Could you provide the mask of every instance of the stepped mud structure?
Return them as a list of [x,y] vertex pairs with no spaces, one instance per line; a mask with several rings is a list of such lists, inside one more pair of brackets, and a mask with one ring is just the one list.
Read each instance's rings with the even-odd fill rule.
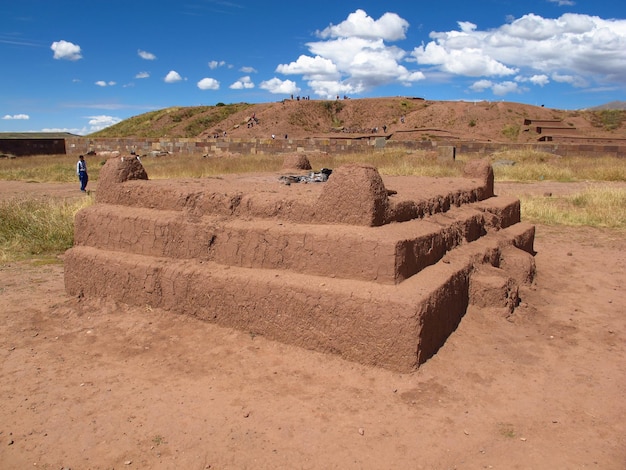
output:
[[292,169],[287,156],[282,173],[179,180],[150,180],[137,158],[110,158],[101,170],[95,205],[80,211],[75,218],[75,246],[65,254],[65,283],[68,294],[79,297],[112,299],[123,303],[161,308],[314,350],[336,354],[349,360],[403,372],[411,371],[434,355],[457,326],[471,303],[498,315],[510,315],[518,303],[519,285],[532,282],[535,272],[533,253],[534,226],[520,222],[520,202],[514,198],[494,196],[493,170],[485,160],[469,161],[463,178],[382,177],[372,165],[352,164],[336,168],[325,183],[285,183],[284,174],[307,174],[301,155]]

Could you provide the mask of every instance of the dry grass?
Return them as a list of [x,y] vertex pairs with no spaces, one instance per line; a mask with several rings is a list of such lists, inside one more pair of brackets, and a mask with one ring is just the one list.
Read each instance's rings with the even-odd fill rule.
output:
[[13,199],[0,202],[0,261],[4,262],[35,257],[53,257],[73,246],[74,216],[79,210],[93,203],[91,196],[80,200],[71,202],[46,199]]
[[201,178],[226,174],[261,172],[272,172],[277,171],[281,168],[283,161],[282,157],[269,155],[255,155],[210,157],[204,158],[199,155],[184,156],[146,157],[142,158],[142,163],[150,179],[191,178]]
[[524,196],[520,197],[522,212],[522,218],[530,222],[549,225],[584,226],[609,228],[622,230],[626,228],[626,189],[606,186],[590,188],[573,195],[558,197]]
[[[73,245],[73,222],[75,213],[94,201],[89,197],[77,202],[30,200],[13,200],[0,203],[0,261],[6,262],[11,260],[59,254]],[[626,193],[624,189],[608,187],[587,190],[573,196],[561,197],[535,197],[520,195],[523,219],[540,224],[604,227],[620,230],[626,229]],[[491,162],[507,160],[515,165],[493,166],[497,181],[626,181],[626,160],[608,157],[588,158],[565,158],[538,152],[508,152],[491,155]],[[267,172],[280,171],[284,159],[279,155],[254,155],[211,157],[174,155],[154,158],[143,157],[142,162],[151,179],[184,178],[200,178],[230,173]],[[461,175],[463,167],[468,159],[462,157],[450,164],[440,164],[433,153],[397,151],[375,151],[365,154],[332,155],[314,154],[309,156],[313,169],[334,168],[347,163],[356,162],[374,165],[383,175],[407,175],[440,177]],[[75,156],[55,155],[0,160],[0,179],[45,182],[76,182]],[[97,157],[87,157],[91,181],[97,181],[99,170],[105,162]]]
[[[200,178],[225,174],[257,172],[275,172],[281,169],[283,162],[283,156],[279,155],[212,156],[206,158],[196,155],[184,156],[173,156],[154,158],[143,158],[142,163],[151,179],[188,178]],[[438,176],[460,176],[464,165],[461,161],[448,165],[439,164],[434,155],[421,152],[392,151],[394,152],[373,152],[367,153],[334,155],[320,154],[308,154],[313,169],[317,171],[322,168],[335,168],[345,164],[357,162],[374,165],[384,175]]]
[[[541,152],[529,151],[508,151],[489,155],[497,181],[557,181],[562,182],[585,181],[626,181],[626,159],[604,156],[594,158],[584,157],[561,157]],[[283,160],[282,155],[257,155],[213,156],[205,158],[198,155],[175,155],[163,157],[143,157],[142,162],[151,179],[186,178],[200,178],[222,174],[277,171],[281,169]],[[440,164],[433,152],[409,152],[398,150],[340,155],[310,154],[309,158],[314,169],[335,168],[346,163],[357,162],[370,164],[378,168],[382,175],[426,176],[439,177],[461,175],[463,166],[471,157],[459,156],[453,164]],[[65,155],[26,157],[0,160],[0,180],[10,180],[48,182],[76,182],[75,169],[76,157]],[[97,181],[99,170],[105,161],[98,157],[86,156],[91,181]],[[515,163],[512,165],[497,165],[502,161]]]
[[[31,156],[0,160],[0,180],[28,181],[45,182],[77,182],[76,169],[77,156],[65,155],[45,155],[43,156]],[[92,160],[89,167],[90,173],[93,171],[92,166],[96,163]]]
[[[524,182],[545,180],[563,182],[586,181],[626,181],[626,159],[606,156],[591,157],[562,157],[542,152],[532,151],[510,151],[491,154],[490,160],[494,166],[494,171],[497,181],[517,181]],[[496,163],[501,161],[515,162],[515,165],[500,165]]]

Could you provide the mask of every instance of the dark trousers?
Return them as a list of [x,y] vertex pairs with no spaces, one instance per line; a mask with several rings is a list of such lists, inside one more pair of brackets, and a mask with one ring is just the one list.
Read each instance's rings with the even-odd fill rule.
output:
[[88,175],[86,171],[80,171],[79,174],[80,187],[81,191],[85,191],[88,181]]

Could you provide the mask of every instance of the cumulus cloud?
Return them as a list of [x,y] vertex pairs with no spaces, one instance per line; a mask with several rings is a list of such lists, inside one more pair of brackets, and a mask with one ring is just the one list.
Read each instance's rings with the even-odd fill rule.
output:
[[169,71],[167,75],[165,76],[164,81],[167,83],[173,83],[178,82],[182,80],[182,78],[179,73],[173,70]]
[[29,115],[25,114],[17,114],[13,115],[6,115],[1,118],[4,120],[26,120],[30,119]]
[[249,76],[244,76],[239,79],[229,86],[230,89],[250,89],[256,87]]
[[197,83],[197,87],[202,90],[218,90],[220,87],[220,82],[213,78],[203,78]]
[[550,78],[544,74],[539,75],[525,76],[519,76],[515,78],[516,81],[521,82],[529,82],[535,85],[542,87],[550,83]]
[[219,61],[213,60],[209,62],[208,61],[208,65],[211,70],[213,70],[219,67],[225,66],[226,64],[226,62],[222,60],[223,61]]
[[116,85],[116,82],[112,81],[107,82],[105,81],[100,80],[95,82],[95,85],[102,87],[112,86]]
[[[470,22],[458,22],[459,29],[454,31],[430,33],[431,41],[414,48],[411,55],[418,65],[432,66],[436,70],[450,75],[491,78],[516,75],[515,82],[507,81],[487,87],[495,93],[517,93],[526,89],[514,84],[524,82],[539,86],[546,86],[552,81],[578,87],[589,86],[590,82],[626,84],[626,76],[623,72],[626,68],[626,20],[602,19],[596,16],[568,13],[554,19],[546,18],[530,13],[494,29],[482,31]],[[469,87],[473,90],[482,89],[483,80],[479,80]]]
[[405,38],[409,23],[394,13],[386,13],[376,20],[367,15],[364,10],[359,9],[348,15],[347,19],[337,25],[332,25],[317,33],[320,38],[357,37],[371,39],[380,39],[392,41],[396,41]]
[[521,86],[515,81],[509,81],[495,82],[486,79],[482,79],[475,82],[470,86],[470,90],[477,92],[483,92],[489,89],[495,96],[503,96],[512,93],[521,93],[528,90]]
[[417,57],[419,63],[423,65],[436,65],[443,71],[452,74],[472,77],[487,76],[502,76],[511,75],[517,73],[517,69],[511,68],[485,54],[481,49],[472,47],[448,48],[444,47],[437,43],[431,42],[422,48],[418,48],[413,54]]
[[290,80],[282,80],[276,77],[271,79],[260,83],[259,88],[266,90],[274,94],[284,94],[288,95],[293,94],[297,94],[300,90],[296,83]]
[[497,96],[503,96],[510,93],[520,93],[525,90],[519,86],[517,82],[511,81],[504,81],[497,83],[493,84],[492,89],[493,94]]
[[556,72],[551,75],[552,80],[556,82],[569,84],[575,87],[581,88],[589,85],[588,83],[583,77],[566,74],[561,74]]
[[339,79],[341,75],[337,67],[332,60],[317,55],[313,57],[302,55],[296,61],[288,64],[281,64],[276,68],[276,72],[289,75],[304,75],[305,79],[325,78],[323,77]]
[[119,123],[122,119],[116,117],[103,115],[96,116],[91,116],[87,118],[89,119],[88,123],[90,127],[90,132],[94,132],[98,131],[115,124]]
[[146,51],[140,50],[138,50],[138,56],[145,60],[156,60],[157,57],[152,53]]
[[149,72],[142,71],[144,72],[140,72],[135,75],[135,78],[140,79],[149,78],[150,76]]
[[246,66],[242,67],[238,70],[244,73],[250,74],[251,73],[257,73],[257,70],[254,68],[250,66]]
[[409,85],[426,78],[420,70],[409,70],[401,63],[407,59],[408,53],[399,47],[389,45],[384,41],[396,41],[405,39],[409,23],[394,13],[386,13],[376,20],[371,17],[364,11],[360,9],[349,15],[347,19],[337,25],[331,25],[316,34],[322,40],[306,43],[311,55],[302,55],[295,61],[277,66],[276,72],[287,75],[301,75],[317,96],[329,98],[345,94],[358,94],[379,86],[394,83]]
[[63,40],[52,42],[51,48],[54,52],[53,59],[76,61],[82,58],[80,46],[74,44],[70,42]]

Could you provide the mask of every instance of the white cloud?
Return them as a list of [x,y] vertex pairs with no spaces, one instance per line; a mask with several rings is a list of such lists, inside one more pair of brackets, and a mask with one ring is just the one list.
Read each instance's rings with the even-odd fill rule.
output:
[[90,127],[90,132],[94,132],[98,131],[115,124],[119,123],[122,119],[116,117],[104,115],[97,116],[90,116],[88,123]]
[[494,95],[501,96],[511,93],[520,93],[525,90],[519,87],[518,83],[511,81],[503,81],[505,82],[495,83],[492,87],[492,91]]
[[225,66],[226,64],[226,62],[222,60],[223,61],[219,61],[213,60],[209,62],[208,61],[208,65],[211,70],[213,70],[219,67]]
[[150,76],[149,72],[142,71],[144,72],[140,72],[135,75],[135,78],[140,79],[149,78]]
[[100,80],[95,82],[95,85],[102,87],[112,86],[116,85],[116,82],[112,81],[107,82],[105,81]]
[[74,61],[78,60],[82,58],[80,46],[74,44],[70,42],[63,40],[52,42],[51,48],[54,52],[54,59],[67,60]]
[[229,86],[229,88],[234,89],[250,89],[255,87],[254,83],[252,82],[250,77],[248,76],[244,76]]
[[425,65],[434,65],[439,66],[442,71],[457,75],[474,77],[485,76],[503,76],[515,74],[517,70],[508,67],[485,54],[481,49],[465,47],[461,49],[456,49],[443,47],[435,42],[431,42],[424,47],[417,48],[414,52],[414,56],[417,58],[419,63]]
[[146,51],[140,50],[138,50],[138,56],[145,60],[156,60],[157,57],[152,53]]
[[376,20],[367,15],[365,11],[359,9],[348,15],[348,19],[337,25],[331,25],[322,31],[317,33],[320,38],[355,37],[370,39],[381,39],[393,41],[404,39],[406,31],[410,24],[395,13],[386,13]]
[[42,127],[41,132],[53,133],[69,133],[77,135],[84,135],[89,133],[89,130],[85,127],[84,127],[80,129],[76,128],[43,128]]
[[470,87],[470,89],[474,91],[481,92],[487,89],[489,89],[493,86],[493,82],[489,80],[483,79],[473,83]]
[[309,84],[314,91],[315,94],[321,98],[328,99],[335,99],[336,96],[351,95],[362,93],[365,89],[357,83],[353,84],[346,82],[327,80],[312,80]]
[[477,81],[470,86],[470,90],[477,92],[483,92],[489,89],[495,96],[502,96],[511,93],[521,93],[527,90],[519,85],[516,81],[512,81],[494,82],[490,80],[485,79]]
[[13,115],[6,115],[1,118],[4,120],[26,120],[30,119],[29,115],[25,114],[17,114]]
[[271,79],[260,83],[259,88],[266,90],[274,94],[297,94],[300,90],[296,83],[290,80],[281,80],[275,77]]
[[539,74],[541,75],[534,75],[530,77],[524,77],[518,81],[522,81],[526,82],[527,81],[535,85],[542,87],[550,83],[550,80],[548,76],[544,74]]
[[249,74],[252,73],[257,73],[258,71],[254,68],[250,66],[244,66],[239,69],[241,72]]
[[583,87],[588,86],[587,81],[582,77],[565,74],[560,74],[556,72],[551,75],[552,80],[559,83],[566,83],[579,88]]
[[173,83],[178,82],[182,80],[182,78],[179,73],[173,70],[169,72],[168,73],[164,79],[165,83]]
[[197,87],[202,90],[218,90],[220,87],[220,82],[213,78],[203,78],[197,83]]
[[[492,30],[480,31],[473,23],[459,22],[459,31],[435,32],[430,34],[431,41],[415,48],[411,54],[418,64],[433,66],[438,70],[447,74],[474,77],[496,77],[516,75],[515,81],[544,86],[550,82],[567,83],[576,87],[588,86],[592,82],[626,84],[626,27],[626,20],[602,19],[596,16],[567,13],[555,19],[546,18],[530,13]],[[507,89],[518,93],[526,89],[505,83],[490,88],[504,93]]]
[[302,55],[296,61],[288,64],[281,64],[276,68],[276,72],[288,75],[304,75],[306,79],[313,79],[317,78],[330,77],[338,80],[340,76],[339,70],[332,60],[324,58],[318,55],[313,57]]
[[408,56],[407,52],[398,47],[389,45],[384,42],[405,39],[409,23],[394,13],[385,13],[376,21],[360,9],[349,15],[347,19],[338,25],[332,25],[317,34],[323,40],[307,43],[311,55],[302,55],[294,62],[278,65],[275,72],[287,75],[302,75],[315,94],[326,97],[333,97],[337,95],[361,93],[378,86],[394,83],[409,85],[425,78],[424,74],[418,70],[408,70],[402,63]]

